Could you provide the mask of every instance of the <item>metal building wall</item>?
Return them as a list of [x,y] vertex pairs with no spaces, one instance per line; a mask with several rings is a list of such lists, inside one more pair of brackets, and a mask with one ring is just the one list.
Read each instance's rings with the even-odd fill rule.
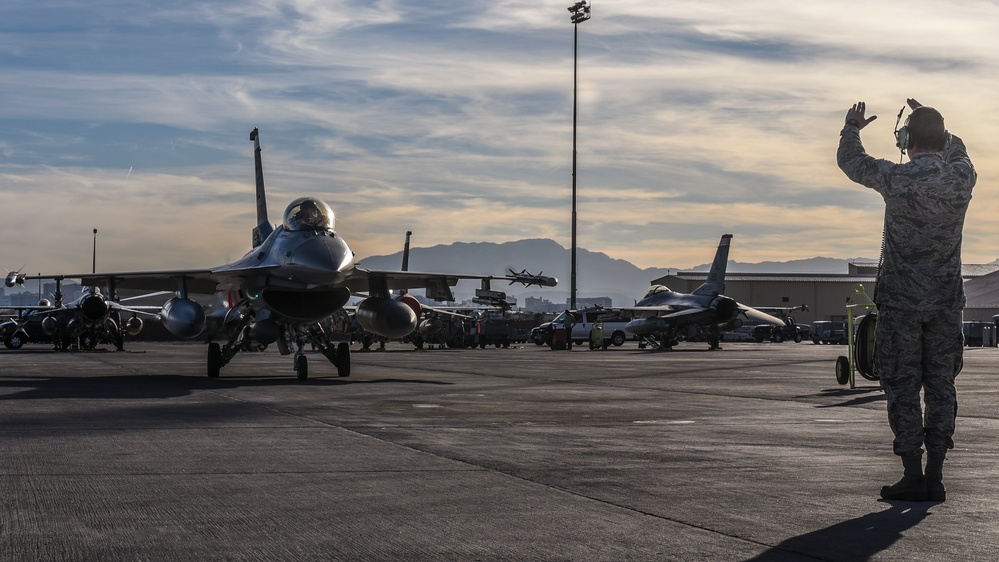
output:
[[[847,301],[854,295],[855,282],[829,281],[752,281],[726,280],[726,294],[743,304],[754,307],[795,307],[803,304],[808,306],[808,311],[796,311],[792,313],[798,323],[808,324],[820,320],[845,320]],[[872,296],[873,282],[862,284],[868,296]]]

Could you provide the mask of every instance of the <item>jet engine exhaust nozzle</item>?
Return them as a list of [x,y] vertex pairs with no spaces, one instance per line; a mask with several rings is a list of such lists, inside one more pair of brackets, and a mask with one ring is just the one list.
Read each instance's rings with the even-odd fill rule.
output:
[[734,299],[720,295],[711,303],[710,308],[715,311],[716,322],[728,322],[735,319],[739,313],[739,305]]

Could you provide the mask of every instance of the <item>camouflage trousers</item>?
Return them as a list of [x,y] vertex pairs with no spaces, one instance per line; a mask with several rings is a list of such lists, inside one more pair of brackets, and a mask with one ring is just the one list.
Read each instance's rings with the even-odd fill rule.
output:
[[[921,453],[924,444],[928,452],[944,452],[953,447],[953,436],[957,411],[955,380],[962,367],[964,342],[962,327],[963,312],[959,310],[911,311],[881,307],[878,314],[875,338],[875,368],[885,389],[889,424],[894,434],[893,449],[895,454],[902,456]],[[921,407],[920,391],[926,408]]]

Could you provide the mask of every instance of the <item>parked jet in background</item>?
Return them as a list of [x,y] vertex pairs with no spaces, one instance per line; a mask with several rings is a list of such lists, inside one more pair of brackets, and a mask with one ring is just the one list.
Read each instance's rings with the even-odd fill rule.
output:
[[[112,295],[107,297],[96,287],[86,287],[80,297],[63,305],[60,286],[63,277],[55,277],[56,287],[54,304],[44,300],[37,306],[20,306],[7,308],[19,312],[18,316],[0,325],[0,337],[7,349],[18,349],[26,343],[39,342],[52,342],[56,349],[64,350],[74,346],[87,351],[104,342],[112,344],[119,350],[123,350],[125,334],[135,336],[142,330],[143,322],[137,315],[156,316],[152,313],[160,307],[123,305]],[[8,279],[16,278],[19,274],[13,273]],[[123,314],[132,316],[123,321]]]
[[671,349],[675,343],[698,334],[705,336],[712,349],[719,348],[720,332],[733,330],[747,323],[769,323],[781,327],[785,323],[778,318],[741,304],[722,294],[725,289],[725,277],[732,234],[724,234],[721,239],[706,281],[691,293],[677,293],[662,285],[653,285],[642,299],[632,307],[612,307],[612,309],[632,312],[636,318],[626,325],[626,330],[638,336],[646,341],[650,340],[662,349]]
[[[483,320],[488,318],[485,313],[499,311],[501,315],[513,305],[507,301],[506,292],[492,290],[486,285],[475,291],[473,302],[480,306],[471,307],[463,306],[446,306],[428,305],[403,290],[397,292],[391,297],[413,308],[417,315],[418,323],[415,331],[404,338],[421,350],[426,342],[432,345],[455,347],[466,347],[467,339],[466,329],[476,330]],[[407,231],[402,256],[402,271],[409,271],[410,249],[412,231]],[[524,270],[519,274],[509,269],[510,276],[506,279],[519,279],[532,276]],[[362,341],[366,350],[374,339],[368,334],[362,334]],[[343,326],[350,322],[340,321],[337,325]],[[378,338],[383,347],[386,338]],[[367,296],[354,293],[354,296]]]
[[[554,287],[558,280],[524,273],[507,276],[426,273],[365,269],[354,265],[354,254],[334,229],[334,214],[329,205],[316,197],[300,197],[287,205],[282,224],[274,228],[268,220],[258,130],[249,133],[254,145],[256,185],[257,224],[252,231],[252,250],[238,261],[212,268],[165,271],[61,275],[65,278],[81,278],[84,285],[105,285],[148,290],[173,289],[177,295],[165,303],[159,315],[165,327],[178,337],[195,338],[206,328],[206,314],[201,305],[189,298],[189,293],[224,293],[228,308],[223,320],[232,336],[223,346],[213,342],[208,345],[207,376],[216,378],[238,352],[276,343],[282,355],[292,354],[299,381],[308,378],[308,363],[304,348],[309,342],[335,365],[340,376],[350,375],[350,351],[348,342],[335,342],[320,322],[342,310],[352,293],[363,292],[368,296],[357,305],[356,318],[363,330],[394,339],[413,333],[420,315],[411,304],[394,299],[391,290],[425,288],[429,298],[440,301],[454,301],[451,289],[460,279],[479,279],[486,290],[491,279]],[[51,276],[31,277],[13,273],[7,277],[8,286]]]

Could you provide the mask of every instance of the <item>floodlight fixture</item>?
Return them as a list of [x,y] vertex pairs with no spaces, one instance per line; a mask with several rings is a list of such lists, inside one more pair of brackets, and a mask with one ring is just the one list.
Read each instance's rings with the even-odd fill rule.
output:
[[590,10],[590,6],[586,0],[583,0],[571,6],[568,9],[570,16],[571,23],[578,24],[591,18]]

